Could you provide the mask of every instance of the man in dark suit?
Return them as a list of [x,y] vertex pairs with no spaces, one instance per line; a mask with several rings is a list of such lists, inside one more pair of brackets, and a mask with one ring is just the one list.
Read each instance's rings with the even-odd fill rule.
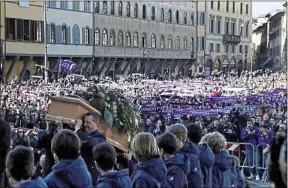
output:
[[5,121],[1,119],[0,120],[0,187],[5,187],[5,165],[6,157],[10,148],[11,138],[11,130],[9,124]]
[[106,141],[106,139],[104,135],[100,133],[99,133],[97,129],[100,121],[100,117],[98,114],[94,113],[87,113],[84,118],[83,126],[81,120],[77,120],[77,122],[75,126],[75,131],[82,143],[81,152],[81,154],[83,158],[92,177],[92,182],[94,186],[95,184],[96,186],[98,177],[100,174],[97,170],[94,161],[92,151],[93,147],[98,144]]

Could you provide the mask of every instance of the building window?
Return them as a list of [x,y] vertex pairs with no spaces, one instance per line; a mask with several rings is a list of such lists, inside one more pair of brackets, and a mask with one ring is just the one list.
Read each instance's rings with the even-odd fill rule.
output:
[[19,3],[18,3],[20,7],[29,7],[30,6],[30,2],[28,1],[19,1]]
[[146,33],[143,33],[142,36],[142,47],[147,47],[147,37]]
[[246,4],[246,13],[248,16],[249,12],[249,6],[250,5]]
[[209,52],[214,52],[214,44],[212,43],[210,43],[209,48]]
[[156,7],[152,6],[151,13],[151,20],[155,20],[155,8]]
[[123,33],[124,32],[120,31],[118,33],[118,46],[123,46]]
[[113,1],[109,2],[111,3],[110,6],[110,14],[113,15],[115,14],[115,2]]
[[217,44],[216,47],[216,52],[219,53],[221,52],[220,48],[220,44]]
[[179,24],[179,11],[177,9],[176,14],[176,23]]
[[172,36],[169,36],[168,41],[168,49],[172,49],[173,47],[173,41]]
[[36,25],[36,38],[35,36],[35,32],[33,36],[32,34],[32,39],[34,39],[38,42],[42,42],[42,36],[43,26],[43,22],[37,21],[33,21],[32,20],[32,24],[34,22],[34,25]]
[[233,22],[232,25],[232,35],[235,35],[235,22]]
[[156,38],[155,34],[152,34],[151,39],[151,46],[152,48],[156,48]]
[[240,30],[239,35],[242,36],[243,36],[243,23],[240,22]]
[[168,22],[171,23],[172,21],[172,10],[170,8],[168,11]]
[[246,34],[245,32],[246,35],[244,36],[248,37],[249,35],[249,23],[247,23],[246,26],[246,32],[245,30]]
[[175,48],[178,49],[180,48],[180,41],[179,36],[177,36],[175,42]]
[[232,10],[233,13],[235,13],[235,1],[233,1]]
[[56,28],[54,24],[51,24],[50,29],[50,41],[51,43],[55,43],[56,41]]
[[205,12],[201,12],[200,17],[200,23],[201,25],[205,25]]
[[239,53],[243,54],[241,53],[243,53],[243,49],[242,45],[239,45]]
[[194,17],[194,13],[191,13],[191,25],[194,25],[194,19],[195,21]]
[[130,32],[126,32],[126,46],[129,47],[131,46],[131,36]]
[[68,9],[68,2],[66,1],[61,1],[60,6],[61,9]]
[[142,18],[145,19],[146,19],[146,7],[145,3],[142,7]]
[[183,42],[183,49],[187,49],[187,37],[184,37]]
[[139,4],[135,3],[134,8],[134,17],[137,18],[138,18],[138,5]]
[[79,1],[73,1],[73,10],[80,10],[80,5]]
[[160,40],[160,48],[163,49],[165,48],[165,40],[164,35],[161,35]]
[[90,39],[90,32],[89,28],[85,28],[85,39],[84,43],[85,45],[89,45]]
[[165,9],[161,8],[161,21],[164,22],[165,16],[164,10]]
[[100,30],[98,29],[96,29],[94,33],[94,39],[95,41],[94,40],[95,45],[100,45]]
[[219,19],[217,25],[217,34],[221,34],[221,19]]
[[107,1],[103,1],[103,5],[102,10],[103,14],[108,14],[108,2]]
[[184,24],[187,25],[187,12],[184,12],[183,21]]
[[226,1],[226,12],[229,12],[229,1]]
[[218,1],[217,6],[217,10],[219,11],[221,7],[221,3],[222,2]]
[[240,3],[240,14],[243,14],[243,3]]
[[80,44],[80,30],[78,25],[76,23],[73,27],[73,44]]
[[85,1],[84,4],[84,11],[86,12],[90,12],[90,1]]
[[115,33],[112,29],[110,32],[110,44],[111,46],[115,46]]
[[235,45],[232,45],[231,52],[231,53],[235,53]]
[[107,30],[103,30],[102,37],[102,45],[106,46],[107,44],[108,46],[108,35]]
[[30,23],[29,25],[30,21],[28,20],[24,20],[23,23],[24,32],[23,35],[24,37],[22,38],[26,41],[29,41],[30,39]]
[[62,26],[62,30],[61,28],[62,32],[62,43],[66,44],[67,42],[67,30],[66,26]]
[[100,12],[100,8],[99,1],[94,1],[94,11],[95,13],[99,13]]
[[229,45],[225,45],[225,52],[228,53],[229,51]]
[[211,1],[210,4],[210,9],[212,9],[213,11],[214,7],[214,1]]
[[210,20],[210,33],[214,33],[214,18],[213,18],[211,19]]
[[245,55],[248,55],[248,45],[245,45]]
[[118,7],[118,15],[121,16],[122,16],[122,10],[123,12],[122,7],[122,1],[120,1]]
[[200,50],[203,50],[201,51],[205,50],[205,38],[203,37],[201,37],[200,46]]
[[48,7],[51,8],[56,8],[56,1],[49,1],[48,3]]
[[126,9],[126,16],[129,17],[130,17],[130,4],[131,3],[127,2]]
[[195,49],[194,38],[192,36],[190,43],[191,41],[191,51],[194,51]]
[[226,23],[225,27],[226,25],[225,34],[228,35],[229,33],[229,21],[224,22]]
[[138,47],[138,34],[136,31],[133,36],[133,45],[134,47]]

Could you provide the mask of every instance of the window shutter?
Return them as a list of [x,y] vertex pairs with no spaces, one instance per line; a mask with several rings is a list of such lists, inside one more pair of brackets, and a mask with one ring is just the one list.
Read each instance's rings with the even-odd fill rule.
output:
[[67,44],[71,44],[71,27],[69,27],[71,26],[67,27]]
[[76,25],[74,25],[73,28],[72,34],[72,38],[73,44],[77,44],[77,38]]
[[82,44],[85,44],[85,29],[86,28],[82,27]]
[[51,29],[51,25],[49,24],[47,24],[46,31],[46,37],[47,43],[50,43],[50,37]]
[[94,45],[94,30],[92,27],[90,30],[90,45]]
[[197,14],[197,26],[200,22],[199,23],[200,16],[198,15],[200,15],[198,11],[197,10],[196,16]]
[[62,42],[62,38],[61,27],[62,26],[58,25],[56,27],[56,43],[61,43]]

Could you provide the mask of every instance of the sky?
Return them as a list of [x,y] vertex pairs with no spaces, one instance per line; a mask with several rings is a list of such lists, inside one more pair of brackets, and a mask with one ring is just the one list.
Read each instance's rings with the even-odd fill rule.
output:
[[265,1],[261,2],[253,2],[252,7],[252,11],[253,17],[257,17],[257,16],[270,12],[268,11],[272,11],[278,9],[284,9],[283,5],[285,2],[285,0],[280,2],[280,0],[277,0],[277,2],[269,2]]

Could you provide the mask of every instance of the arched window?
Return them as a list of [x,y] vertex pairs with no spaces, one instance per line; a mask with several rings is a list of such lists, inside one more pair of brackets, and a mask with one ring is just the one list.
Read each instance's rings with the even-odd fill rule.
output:
[[160,48],[163,49],[165,48],[165,40],[164,35],[161,35]]
[[194,25],[194,13],[191,13],[191,25]]
[[76,23],[73,27],[73,44],[80,44],[80,30],[78,25]]
[[138,18],[138,5],[139,4],[135,3],[134,8],[134,17],[137,18]]
[[171,23],[172,21],[172,11],[173,10],[169,9],[168,14],[168,22]]
[[123,46],[123,33],[124,32],[120,31],[118,33],[118,46]]
[[126,9],[126,16],[129,17],[130,17],[130,4],[131,3],[127,2]]
[[67,30],[66,26],[62,26],[62,43],[66,44],[67,42]]
[[110,3],[110,14],[113,15],[115,14],[115,3],[116,2],[112,1]]
[[152,6],[151,13],[151,20],[155,20],[155,13],[156,15],[155,11],[155,8],[156,7]]
[[98,29],[96,29],[94,33],[94,39],[95,41],[94,40],[95,45],[100,45],[100,30]]
[[108,35],[107,30],[103,30],[102,37],[102,45],[106,45],[104,46],[108,45]]
[[90,41],[90,32],[89,28],[85,28],[85,39],[84,44],[88,45]]
[[178,49],[180,48],[180,40],[178,35],[176,38],[176,39],[175,43],[176,41],[175,48]]
[[110,32],[110,44],[111,46],[115,46],[115,33],[112,29]]
[[156,48],[156,38],[155,34],[152,34],[151,41],[151,46],[152,48]]
[[176,23],[179,24],[179,11],[177,9],[176,14]]
[[122,1],[119,2],[118,11],[118,15],[121,16],[122,16]]
[[133,36],[133,45],[134,47],[138,47],[138,34],[136,31]]
[[143,33],[142,36],[142,47],[145,47],[143,48],[147,47],[147,37],[146,33]]
[[187,23],[187,12],[184,12],[184,14],[183,21],[186,26]]
[[142,18],[145,19],[146,19],[146,7],[145,3],[142,7]]
[[187,49],[187,37],[184,37],[183,42],[183,49]]
[[194,38],[192,36],[191,41],[191,51],[194,51],[194,47],[195,49],[194,44]]
[[129,47],[131,46],[131,36],[130,32],[126,32],[126,46]]
[[164,23],[165,15],[164,10],[165,9],[161,8],[161,21],[163,21]]
[[56,41],[56,28],[54,24],[51,24],[51,28],[50,35],[51,36],[50,41],[51,43],[55,43]]
[[173,47],[173,41],[172,36],[169,36],[168,41],[168,49],[172,49]]

